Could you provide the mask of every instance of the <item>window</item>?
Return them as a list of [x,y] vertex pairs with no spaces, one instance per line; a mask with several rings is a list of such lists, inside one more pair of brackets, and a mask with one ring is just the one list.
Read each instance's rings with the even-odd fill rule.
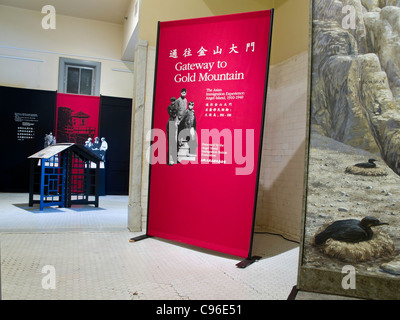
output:
[[60,58],[59,73],[59,92],[64,93],[87,95],[100,95],[100,74],[101,62],[96,62],[64,58]]

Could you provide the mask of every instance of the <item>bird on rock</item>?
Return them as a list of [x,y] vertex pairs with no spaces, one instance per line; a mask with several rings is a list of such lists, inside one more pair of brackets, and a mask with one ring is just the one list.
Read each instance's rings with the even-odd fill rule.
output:
[[322,245],[329,239],[345,242],[352,243],[356,243],[371,240],[373,235],[371,227],[385,225],[389,225],[386,223],[380,222],[377,218],[368,216],[361,220],[353,219],[342,220],[336,221],[329,225],[326,229],[319,233],[315,236],[314,241],[315,245]]
[[355,164],[356,167],[369,169],[370,168],[376,168],[376,164],[374,163],[378,160],[373,159],[369,159],[367,163],[359,163]]

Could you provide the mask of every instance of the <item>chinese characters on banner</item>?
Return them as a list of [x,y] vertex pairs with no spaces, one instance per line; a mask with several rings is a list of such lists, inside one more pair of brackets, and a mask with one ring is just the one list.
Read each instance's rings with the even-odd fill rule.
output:
[[267,75],[273,10],[159,23],[156,77],[153,116],[153,126],[149,191],[148,224],[148,235],[186,243],[246,258],[251,250],[260,147],[264,117]]
[[[246,44],[246,52],[250,51],[254,53],[255,47],[255,42],[251,42]],[[201,46],[201,47],[197,52],[197,56],[199,57],[208,55],[207,54],[208,50]],[[239,53],[238,48],[235,44],[231,44],[233,45],[229,48],[229,54],[234,53]],[[213,55],[222,54],[223,49],[217,45],[215,49],[212,51]],[[186,48],[183,53],[183,57],[187,57],[192,56],[192,52],[191,48]],[[174,58],[177,59],[178,57],[178,53],[177,49],[172,49],[170,52],[170,58]]]

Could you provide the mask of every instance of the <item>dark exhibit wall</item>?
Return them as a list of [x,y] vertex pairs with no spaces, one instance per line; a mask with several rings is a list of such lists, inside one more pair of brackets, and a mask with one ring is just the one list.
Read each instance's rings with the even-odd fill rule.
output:
[[131,130],[131,121],[132,99],[101,96],[100,103],[99,137],[107,137],[108,148],[105,165],[106,194],[111,195],[127,195],[129,192],[129,166],[130,152]]
[[56,143],[69,142],[84,145],[89,136],[93,139],[99,135],[107,138],[109,149],[106,153],[105,174],[105,184],[106,194],[121,195],[127,195],[129,191],[128,184],[129,171],[130,125],[132,99],[113,97],[101,97],[58,94],[54,91],[33,90],[22,88],[0,87],[0,125],[3,135],[3,150],[0,164],[0,192],[29,192],[29,164],[28,157],[44,148],[45,136],[51,132],[57,139]]
[[2,152],[0,170],[0,192],[28,192],[29,186],[29,163],[27,157],[43,148],[45,135],[54,130],[55,107],[57,92],[6,87],[0,87],[0,126],[2,133]]

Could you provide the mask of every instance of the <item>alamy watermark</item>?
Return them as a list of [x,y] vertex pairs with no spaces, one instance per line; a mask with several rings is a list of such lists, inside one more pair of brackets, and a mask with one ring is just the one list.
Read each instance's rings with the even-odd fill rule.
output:
[[356,9],[354,6],[350,5],[345,5],[347,6],[343,6],[342,11],[343,15],[344,13],[345,15],[342,20],[342,28],[347,30],[350,29],[355,30],[356,28]]
[[46,274],[42,279],[41,284],[43,289],[46,290],[55,290],[56,288],[56,271],[54,266],[52,265],[46,265],[42,267],[41,273]]
[[344,290],[348,290],[350,289],[355,290],[356,288],[356,270],[354,266],[350,265],[347,265],[342,268],[342,274],[346,274],[342,280],[342,284],[341,282],[342,287]]
[[[155,129],[149,130],[146,136],[146,141],[151,143],[146,151],[146,159],[149,164],[167,164],[172,165],[178,162],[182,165],[193,164],[200,164],[204,165],[209,164],[219,164],[223,165],[236,164],[235,174],[240,176],[249,175],[253,173],[255,166],[255,129],[230,129],[226,128],[222,130],[214,129],[200,129],[201,144],[197,145],[198,137],[198,132],[192,129],[185,129],[179,132],[177,131],[175,122],[170,121],[168,125],[168,135],[161,129]],[[189,150],[186,152],[192,156],[179,159],[181,141],[187,141]],[[192,143],[193,148],[189,148]]]
[[47,15],[43,17],[42,20],[41,24],[43,29],[47,30],[52,29],[52,30],[56,29],[56,10],[54,6],[50,5],[46,5],[42,7],[42,11],[41,12],[42,14],[46,14]]
[[[46,14],[42,19],[41,24],[43,29],[47,30],[52,29],[52,30],[56,29],[56,10],[54,6],[50,5],[46,5],[42,7],[41,13]],[[350,29],[356,30],[356,8],[352,5],[347,5],[342,7],[342,13],[346,15],[342,18],[342,27],[347,30]]]

